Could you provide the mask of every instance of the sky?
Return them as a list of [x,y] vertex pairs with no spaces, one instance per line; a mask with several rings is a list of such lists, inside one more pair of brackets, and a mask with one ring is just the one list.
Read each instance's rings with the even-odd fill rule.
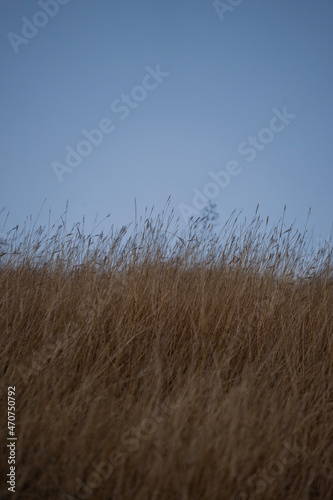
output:
[[311,207],[310,225],[318,238],[327,238],[332,230],[333,131],[333,66],[331,53],[333,45],[333,3],[329,1],[297,0],[214,0],[0,0],[0,54],[2,62],[0,116],[1,151],[0,202],[0,235],[17,225],[21,227],[29,215],[40,224],[47,224],[51,207],[53,221],[57,220],[69,202],[69,221],[78,222],[85,216],[87,228],[111,213],[103,224],[120,227],[134,220],[134,199],[140,215],[147,206],[159,214],[171,194],[171,206],[184,228],[190,216],[197,217],[210,199],[215,205],[222,224],[234,210],[251,219],[258,204],[261,216],[277,222],[287,205],[286,225],[294,221],[301,231]]

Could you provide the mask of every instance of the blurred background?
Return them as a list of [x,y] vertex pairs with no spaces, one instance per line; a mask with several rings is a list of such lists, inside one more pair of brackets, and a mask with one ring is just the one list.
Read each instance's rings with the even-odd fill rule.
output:
[[[157,215],[171,194],[171,205],[184,228],[190,215],[196,216],[210,199],[215,203],[221,225],[234,209],[251,218],[258,203],[260,215],[278,221],[287,205],[286,224],[293,222],[302,230],[311,206],[310,226],[314,227],[316,238],[327,238],[332,228],[332,206],[333,114],[332,89],[333,3],[308,0],[273,1],[149,0],[39,0],[1,0],[0,47],[3,71],[0,81],[1,95],[1,117],[0,236],[16,225],[21,226],[29,215],[40,224],[47,224],[50,206],[54,223],[63,212],[69,200],[68,224],[85,219],[87,230],[110,213],[99,229],[107,230],[111,223],[119,227],[134,220],[134,198],[139,215],[153,206]],[[212,184],[211,174],[229,170],[225,185]],[[284,111],[284,119],[272,122],[272,117]]]

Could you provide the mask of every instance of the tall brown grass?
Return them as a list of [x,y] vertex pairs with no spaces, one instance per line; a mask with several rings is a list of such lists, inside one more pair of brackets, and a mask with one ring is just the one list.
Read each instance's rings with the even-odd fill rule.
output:
[[[174,218],[163,213],[156,219],[146,214],[129,233],[129,226],[105,235],[85,235],[80,224],[68,231],[64,218],[59,227],[42,228],[19,235],[17,229],[7,234],[8,247],[2,249],[0,312],[2,385],[1,390],[2,440],[3,444],[1,498],[38,499],[192,500],[253,499],[333,499],[333,314],[332,243],[311,252],[307,246],[307,235],[285,226],[283,219],[273,228],[256,214],[249,224],[231,216],[218,236],[208,229],[200,232],[200,220],[192,222],[182,234],[171,224]],[[7,386],[16,386],[16,494],[7,491]]]

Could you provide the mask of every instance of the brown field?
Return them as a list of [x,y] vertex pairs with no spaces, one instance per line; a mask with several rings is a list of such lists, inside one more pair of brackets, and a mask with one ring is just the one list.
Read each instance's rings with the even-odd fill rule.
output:
[[[139,221],[128,240],[128,227],[99,238],[84,235],[79,224],[68,232],[64,219],[58,228],[39,229],[19,237],[17,230],[10,233],[10,249],[3,250],[0,283],[2,459],[1,499],[187,500],[308,499],[333,499],[333,296],[332,247],[330,243],[303,259],[307,236],[285,226],[282,219],[272,230],[256,216],[248,225],[232,218],[225,225],[219,242],[212,233],[199,231],[200,220],[178,237],[164,213],[154,221],[151,215]],[[15,386],[15,482],[15,494],[8,491],[7,402],[7,386]]]

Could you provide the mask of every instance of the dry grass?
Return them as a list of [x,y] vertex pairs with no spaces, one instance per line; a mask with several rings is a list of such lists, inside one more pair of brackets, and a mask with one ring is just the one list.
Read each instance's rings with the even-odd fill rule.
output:
[[[251,499],[333,499],[333,306],[332,249],[331,244],[304,259],[306,236],[285,228],[283,220],[271,231],[256,215],[250,225],[240,225],[236,218],[227,222],[218,242],[207,233],[198,234],[199,220],[178,237],[163,213],[155,222],[150,215],[141,220],[127,241],[128,228],[97,238],[84,235],[77,224],[67,236],[65,220],[59,228],[40,229],[19,236],[15,230],[8,235],[10,247],[0,270],[1,367],[2,372],[1,415],[6,415],[7,386],[16,386],[16,495],[9,493],[2,474],[0,498],[39,499],[192,500]],[[2,419],[2,444],[7,436],[6,421]],[[2,470],[8,472],[6,449]]]

